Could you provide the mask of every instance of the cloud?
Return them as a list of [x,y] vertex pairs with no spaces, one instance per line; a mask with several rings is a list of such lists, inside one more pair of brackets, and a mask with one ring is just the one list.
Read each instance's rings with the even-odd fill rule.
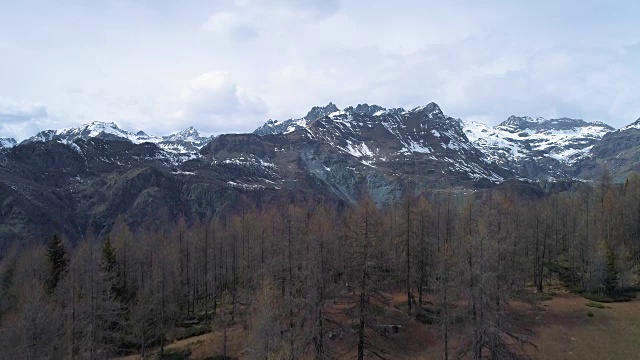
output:
[[225,11],[225,12],[216,13],[209,17],[205,23],[200,26],[202,30],[210,31],[229,38],[230,40],[243,41],[249,40],[257,37],[259,33],[259,29],[256,25],[251,23],[251,20],[237,13]]
[[[270,73],[269,83],[274,90],[264,97],[272,109],[288,108],[294,102],[305,104],[285,114],[299,116],[311,105],[333,101],[342,106],[364,102],[375,103],[389,107],[399,106],[408,108],[434,101],[440,104],[446,113],[454,117],[484,119],[493,125],[503,121],[511,114],[552,117],[568,116],[608,122],[615,126],[624,126],[637,118],[640,111],[640,75],[635,69],[637,64],[629,63],[629,54],[623,54],[613,48],[595,45],[587,46],[557,46],[553,44],[530,48],[519,43],[519,38],[508,33],[497,36],[471,37],[455,43],[423,46],[421,50],[406,54],[388,52],[374,46],[335,49],[315,53],[314,57],[305,58],[303,63],[287,64]],[[296,95],[294,99],[278,96],[285,92]]]
[[31,132],[40,125],[49,121],[47,109],[44,105],[26,100],[17,100],[10,98],[0,96],[0,137],[12,137],[20,140],[28,136],[33,135]]
[[[624,126],[640,116],[640,36],[636,30],[640,2],[602,7],[592,0],[588,0],[579,8],[558,2],[490,1],[481,3],[469,0],[438,1],[406,0],[391,2],[355,0],[220,0],[177,3],[164,1],[133,2],[129,1],[102,2],[95,6],[54,6],[44,2],[38,7],[16,4],[0,14],[0,54],[10,44],[11,56],[0,56],[0,94],[12,97],[37,99],[46,104],[46,116],[33,127],[31,133],[51,127],[75,126],[93,120],[114,121],[130,129],[143,129],[151,133],[166,134],[192,124],[211,132],[250,131],[269,118],[285,119],[304,115],[310,107],[332,101],[342,107],[363,102],[410,108],[436,100],[447,114],[457,117],[483,119],[495,124],[512,114],[538,116],[566,116],[605,121],[615,126]],[[14,104],[0,124],[4,130],[9,123],[18,124],[32,109],[16,113]]]
[[238,9],[256,9],[266,15],[269,14],[281,18],[286,18],[291,19],[295,17],[299,18],[301,17],[305,20],[321,20],[335,13],[339,10],[340,6],[339,2],[335,0],[239,0],[235,2]]
[[265,117],[268,109],[264,101],[236,84],[227,72],[211,71],[200,75],[189,81],[187,85],[181,90],[178,102],[180,109],[172,114],[172,118],[185,126],[193,125],[205,132],[215,133],[224,132],[235,132],[244,130],[251,131],[246,125],[246,120],[252,120],[250,124]]
[[43,118],[47,116],[47,110],[43,105],[25,100],[18,101],[7,97],[0,97],[0,121],[3,122],[17,123],[27,121],[34,119]]
[[237,0],[233,4],[214,13],[200,26],[201,30],[213,33],[233,41],[247,41],[258,37],[261,32],[268,32],[283,25],[289,28],[298,24],[308,22],[315,22],[325,19],[338,11],[340,5],[334,0]]

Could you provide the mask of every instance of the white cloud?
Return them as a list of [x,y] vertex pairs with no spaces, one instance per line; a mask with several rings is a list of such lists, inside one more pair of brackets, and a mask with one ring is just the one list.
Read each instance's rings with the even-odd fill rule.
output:
[[0,97],[0,122],[5,123],[9,123],[22,122],[27,120],[43,118],[47,116],[47,109],[41,104],[32,102],[25,100],[17,100],[5,97]]
[[[433,101],[438,102],[446,113],[456,117],[484,119],[496,124],[512,114],[539,116],[568,116],[605,121],[615,126],[623,126],[640,116],[640,44],[635,13],[640,12],[640,4],[597,6],[590,0],[579,8],[558,2],[450,1],[401,0],[396,2],[320,0],[197,0],[186,2],[97,2],[91,6],[53,5],[42,0],[40,6],[14,5],[0,8],[0,52],[10,43],[11,56],[0,56],[0,94],[17,99],[37,99],[46,104],[47,121],[33,121],[10,112],[13,126],[23,122],[33,133],[47,127],[73,126],[92,120],[114,121],[130,129],[165,134],[193,124],[209,132],[250,131],[267,119],[303,116],[311,106],[333,102],[342,107],[363,102],[408,108]],[[6,136],[8,120],[2,120],[0,136]]]
[[20,140],[33,134],[33,129],[38,128],[50,122],[46,108],[44,105],[26,100],[18,100],[0,96],[0,137],[12,137]]
[[228,40],[237,41],[244,41],[256,38],[262,33],[270,33],[279,28],[283,27],[290,29],[301,23],[315,22],[322,20],[336,12],[339,8],[337,1],[333,0],[238,0],[229,6],[212,14],[201,26],[201,30],[213,33]]
[[238,40],[242,41],[252,39],[258,36],[259,30],[255,25],[251,23],[251,20],[235,12],[224,11],[211,16],[201,27],[204,30],[216,33],[222,36],[228,37],[231,40]]
[[200,75],[191,80],[181,89],[177,104],[179,109],[173,113],[171,117],[185,126],[194,125],[203,131],[214,133],[247,130],[243,124],[247,121],[254,122],[265,117],[268,110],[266,105],[262,99],[236,84],[227,72],[212,71]]

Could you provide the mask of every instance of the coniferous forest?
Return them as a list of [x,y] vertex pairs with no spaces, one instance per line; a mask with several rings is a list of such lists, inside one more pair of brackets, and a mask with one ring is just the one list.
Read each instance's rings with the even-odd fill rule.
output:
[[[612,183],[605,175],[599,183],[578,184],[565,191],[546,190],[529,184],[475,191],[441,191],[409,196],[390,205],[378,206],[368,197],[353,205],[288,200],[266,206],[244,201],[222,213],[190,224],[180,219],[164,219],[160,228],[139,230],[128,227],[125,217],[119,217],[107,236],[96,236],[97,231],[88,228],[83,242],[71,244],[51,229],[51,237],[31,246],[15,246],[2,256],[0,267],[0,357],[8,359],[106,359],[130,355],[169,358],[182,355],[167,347],[170,342],[212,332],[220,334],[219,345],[207,355],[217,359],[238,357],[256,359],[404,358],[415,346],[429,347],[432,354],[445,359],[515,359],[535,356],[544,300],[560,289],[599,301],[618,301],[633,297],[640,273],[640,176],[633,175],[623,184]],[[417,329],[428,329],[428,345],[414,338]]]

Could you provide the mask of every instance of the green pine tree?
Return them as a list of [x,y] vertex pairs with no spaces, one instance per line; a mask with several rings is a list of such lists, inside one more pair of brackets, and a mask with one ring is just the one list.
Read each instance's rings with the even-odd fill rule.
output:
[[618,285],[619,279],[619,272],[617,266],[617,257],[610,244],[608,242],[606,245],[606,264],[604,284],[607,294],[612,294]]
[[68,260],[66,254],[66,250],[58,235],[54,235],[51,242],[47,245],[46,256],[50,266],[50,273],[46,283],[48,293],[52,294],[68,268]]
[[116,253],[115,249],[112,244],[109,237],[107,237],[103,245],[102,250],[101,259],[102,257],[102,269],[107,273],[111,273],[115,269],[116,263]]
[[110,285],[110,289],[113,293],[118,301],[122,301],[123,297],[123,289],[120,285],[119,276],[116,266],[116,249],[112,244],[109,237],[107,237],[103,244],[101,252],[101,269],[105,277],[105,279]]

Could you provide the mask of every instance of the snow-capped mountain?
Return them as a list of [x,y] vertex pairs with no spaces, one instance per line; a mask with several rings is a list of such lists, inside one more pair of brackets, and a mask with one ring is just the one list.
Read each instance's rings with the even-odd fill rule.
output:
[[[287,133],[304,128],[312,122],[322,117],[342,111],[333,103],[331,102],[325,106],[314,106],[303,118],[290,119],[282,121],[270,119],[252,133],[260,135]],[[350,106],[342,110],[346,113],[355,114],[362,114],[371,116],[380,115],[385,112],[400,113],[406,111],[401,108],[396,108],[388,110],[378,105],[370,105],[366,104],[358,104],[356,107]]]
[[358,111],[362,106],[346,108],[342,111],[334,112],[309,124],[305,133],[309,138],[321,141],[346,154],[352,155],[368,166],[382,166],[395,168],[397,163],[404,167],[407,161],[437,168],[442,172],[446,171],[462,173],[470,179],[486,178],[495,181],[504,180],[492,165],[482,159],[482,155],[467,139],[458,120],[445,115],[437,104],[431,103],[408,111],[400,109],[388,110],[376,105],[364,107],[369,111]]
[[325,116],[339,110],[331,101],[327,106],[314,106],[303,118],[290,119],[282,121],[276,120],[270,120],[260,127],[255,130],[253,134],[261,135],[285,133],[288,133],[296,130],[305,128],[308,123],[315,120],[320,117]]
[[0,138],[0,149],[7,148],[11,148],[17,145],[17,143],[15,139],[11,138]]
[[177,133],[166,136],[160,136],[148,135],[143,131],[133,132],[121,129],[113,122],[103,122],[95,121],[90,123],[77,127],[43,131],[32,137],[24,141],[24,143],[43,142],[53,140],[57,140],[67,143],[71,143],[78,139],[84,139],[97,138],[107,140],[118,140],[131,142],[135,144],[139,144],[148,142],[156,144],[162,149],[173,154],[180,154],[185,155],[194,154],[214,137],[204,137],[199,134],[195,128],[191,127]]
[[[511,116],[499,125],[491,126],[479,122],[456,120],[445,125],[445,130],[434,129],[435,134],[455,134],[457,128],[461,128],[465,137],[480,153],[483,161],[496,164],[518,177],[531,179],[570,178],[574,170],[575,164],[589,157],[591,148],[607,133],[615,129],[601,122],[589,122],[579,119],[562,118],[552,119]],[[401,128],[403,119],[409,112],[402,109],[386,109],[380,106],[363,104],[355,107],[350,106],[342,110],[336,110],[335,104],[331,103],[326,107],[315,107],[314,109],[327,109],[325,115],[351,127],[359,122],[353,122],[354,116],[359,119],[366,116],[368,129],[379,122],[388,130]],[[289,133],[302,129],[309,128],[314,121],[308,115],[304,118],[282,122],[271,120],[254,132],[258,135],[284,133]],[[343,148],[364,159],[376,156],[368,154],[367,149],[348,146],[354,141],[345,139],[347,132],[335,130],[336,139],[327,140],[335,143],[340,138],[344,145],[336,145],[338,149]],[[416,142],[409,142],[398,134],[400,140],[406,143],[405,149],[415,148],[425,150]],[[429,135],[415,133],[411,136],[416,136],[423,142]],[[375,142],[379,142],[374,135]],[[355,133],[363,131],[359,129]]]
[[485,154],[485,159],[489,160],[514,171],[523,177],[542,179],[566,177],[570,166],[589,156],[589,152],[596,143],[607,133],[615,129],[610,126],[601,122],[589,122],[579,119],[562,118],[552,119],[512,116],[498,125],[492,127],[482,123],[467,121],[462,122],[465,133],[471,142]]
[[174,134],[162,137],[161,140],[156,142],[164,150],[175,153],[196,153],[205,145],[215,137],[211,136],[201,136],[195,128],[191,126],[186,129]]
[[513,176],[510,172],[483,159],[483,155],[465,136],[459,120],[445,115],[437,104],[431,103],[411,110],[397,109],[390,110],[374,105],[362,105],[334,111],[306,123],[304,127],[266,135],[228,134],[215,139],[200,152],[205,156],[220,161],[231,161],[239,159],[250,159],[254,162],[272,164],[277,171],[278,178],[239,177],[238,181],[249,186],[260,186],[267,187],[274,182],[281,188],[294,181],[299,186],[305,182],[310,187],[320,187],[345,201],[354,202],[367,190],[377,202],[384,203],[400,197],[403,189],[410,188],[421,190],[454,186],[478,186],[477,182],[484,183],[497,183]]
[[[193,127],[168,136],[153,136],[142,131],[129,132],[112,123],[95,122],[74,128],[44,131],[19,144],[5,140],[10,147],[0,150],[0,199],[11,199],[5,216],[0,217],[0,241],[21,237],[45,238],[54,227],[71,238],[80,238],[81,230],[90,226],[107,231],[118,215],[125,214],[134,224],[151,224],[169,216],[193,220],[207,216],[217,209],[232,206],[243,197],[270,200],[291,197],[355,203],[366,193],[381,205],[399,199],[409,190],[418,192],[451,188],[463,190],[514,184],[514,178],[541,179],[597,179],[607,167],[618,181],[633,171],[640,171],[640,120],[615,132],[605,124],[565,118],[548,119],[513,116],[495,127],[448,117],[435,102],[409,110],[363,104],[342,109],[331,103],[313,108],[302,118],[282,122],[270,121],[253,134],[226,134],[211,138],[201,136]],[[19,229],[31,229],[27,235]]]

